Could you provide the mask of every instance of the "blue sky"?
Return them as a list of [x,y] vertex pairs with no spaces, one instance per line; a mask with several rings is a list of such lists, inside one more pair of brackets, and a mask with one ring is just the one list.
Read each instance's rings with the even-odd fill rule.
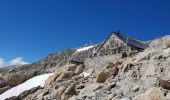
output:
[[17,57],[23,57],[25,61],[31,62],[36,61],[49,54],[63,49],[68,48],[79,47],[86,43],[92,42],[97,43],[106,38],[110,32],[119,30],[124,33],[142,40],[148,40],[165,35],[170,34],[170,0],[0,0],[0,57],[8,61]]

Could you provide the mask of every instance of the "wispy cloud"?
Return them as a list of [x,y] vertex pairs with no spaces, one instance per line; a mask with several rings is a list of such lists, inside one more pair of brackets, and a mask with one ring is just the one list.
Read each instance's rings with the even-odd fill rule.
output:
[[0,58],[0,68],[4,67],[5,65],[6,67],[6,64],[3,58]]
[[5,66],[17,65],[30,64],[28,62],[24,61],[22,57],[17,57],[9,61],[6,61],[2,58],[0,58],[0,68],[7,67]]

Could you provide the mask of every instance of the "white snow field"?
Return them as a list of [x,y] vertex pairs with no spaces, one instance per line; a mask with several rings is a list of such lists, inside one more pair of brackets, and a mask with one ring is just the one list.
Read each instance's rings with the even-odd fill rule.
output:
[[0,100],[5,100],[7,98],[14,96],[19,96],[20,94],[21,93],[32,88],[39,86],[44,87],[45,81],[46,80],[50,77],[49,76],[53,74],[54,73],[49,73],[51,74],[45,74],[37,76],[34,77],[19,85],[15,87],[14,87],[0,95]]
[[94,45],[90,45],[92,46],[89,46],[77,49],[76,53],[77,52],[79,52],[88,50],[94,47]]

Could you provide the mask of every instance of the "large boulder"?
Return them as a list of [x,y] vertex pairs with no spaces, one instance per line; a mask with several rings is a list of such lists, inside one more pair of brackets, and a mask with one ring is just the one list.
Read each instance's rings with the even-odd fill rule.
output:
[[65,65],[64,67],[57,69],[53,75],[48,78],[45,82],[45,87],[47,87],[55,81],[61,80],[70,79],[74,76],[75,71],[77,67],[77,65],[73,64],[67,64],[69,65]]
[[79,75],[80,74],[84,71],[85,67],[83,64],[81,65],[79,65],[75,70],[75,75]]
[[74,95],[77,95],[77,93],[75,89],[75,85],[76,86],[74,83],[70,85],[64,92],[61,96],[61,100],[67,100]]
[[67,72],[63,72],[57,79],[57,80],[70,79],[73,77],[74,73],[75,72],[69,71],[65,71]]
[[97,83],[104,83],[108,78],[112,76],[116,76],[117,75],[119,70],[118,67],[112,65],[115,65],[111,63],[109,64],[107,64],[109,65],[105,67],[107,68],[105,68],[99,72],[99,73],[96,80]]
[[56,81],[58,77],[62,74],[62,70],[60,69],[59,69],[45,81],[45,87],[47,87],[55,81]]

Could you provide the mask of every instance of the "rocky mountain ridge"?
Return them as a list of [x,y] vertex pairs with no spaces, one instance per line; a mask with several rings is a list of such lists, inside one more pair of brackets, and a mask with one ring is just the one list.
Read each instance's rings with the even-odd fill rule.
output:
[[[167,36],[151,41],[148,48],[142,52],[137,53],[130,56],[126,58],[121,58],[121,56],[110,55],[102,57],[89,58],[90,52],[93,48],[84,51],[78,52],[74,49],[69,49],[59,52],[55,54],[51,54],[47,57],[43,59],[38,62],[28,65],[26,65],[2,72],[1,73],[2,75],[0,79],[0,89],[2,93],[14,86],[15,86],[37,75],[45,73],[54,73],[45,83],[45,87],[36,87],[30,90],[26,91],[18,96],[10,98],[6,100],[170,100],[170,64],[170,36]],[[70,64],[70,60],[76,60],[80,61],[84,61],[84,64]]]

